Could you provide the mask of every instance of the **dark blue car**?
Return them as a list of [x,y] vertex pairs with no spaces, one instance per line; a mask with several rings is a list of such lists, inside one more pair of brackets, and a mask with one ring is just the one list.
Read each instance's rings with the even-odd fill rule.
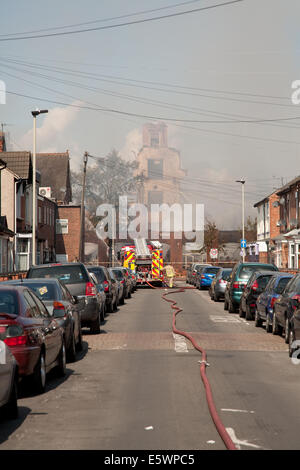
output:
[[195,275],[197,276],[196,281],[196,287],[199,289],[209,288],[214,278],[221,268],[220,267],[206,266],[208,267],[204,267]]
[[260,326],[264,320],[266,323],[266,331],[267,333],[271,332],[272,328],[273,316],[273,312],[274,304],[277,299],[282,293],[285,287],[289,281],[293,276],[292,274],[278,272],[270,279],[264,291],[261,293],[256,302],[256,306],[255,319],[256,326]]

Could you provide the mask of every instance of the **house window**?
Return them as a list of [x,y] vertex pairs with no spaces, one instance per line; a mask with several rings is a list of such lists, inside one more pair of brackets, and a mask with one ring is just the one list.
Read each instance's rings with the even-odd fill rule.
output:
[[159,135],[157,134],[152,134],[151,136],[150,143],[151,147],[158,147],[159,145]]
[[300,244],[300,243],[290,243],[289,246],[289,268],[292,269],[298,269],[299,265]]
[[16,262],[17,270],[22,271],[27,271],[29,268],[29,264],[30,248],[31,238],[18,238],[17,241],[17,251]]
[[162,204],[163,202],[163,192],[161,191],[148,191],[148,204]]
[[148,178],[155,179],[163,179],[163,160],[161,159],[158,160],[148,159]]
[[68,234],[68,219],[56,219],[56,234]]

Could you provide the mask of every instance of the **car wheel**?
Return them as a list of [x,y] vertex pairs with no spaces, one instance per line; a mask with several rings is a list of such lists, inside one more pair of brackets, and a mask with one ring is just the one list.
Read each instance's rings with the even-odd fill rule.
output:
[[100,313],[99,311],[97,318],[91,325],[90,330],[92,334],[99,334],[100,332],[100,324],[101,322],[100,317]]
[[229,301],[228,309],[229,313],[235,313],[236,311],[236,309],[231,299]]
[[224,310],[227,311],[228,309],[228,303],[225,297],[224,304]]
[[239,310],[239,316],[240,318],[244,318],[245,317],[245,313],[242,309],[242,304],[240,301]]
[[288,318],[286,318],[285,327],[285,343],[288,344],[289,344],[289,338],[290,330],[290,326]]
[[78,337],[78,341],[76,346],[76,350],[78,351],[82,351],[83,347],[82,339],[82,335],[81,326],[80,328]]
[[131,296],[131,291],[129,291],[128,294],[127,298],[130,299],[132,295]]
[[269,333],[271,332],[272,325],[270,323],[270,319],[268,313],[266,313],[266,332]]
[[[294,335],[292,330],[290,327],[289,334],[289,342],[288,340],[289,348],[289,357],[292,357],[297,349],[293,345],[294,339]],[[299,359],[299,354],[298,357]]]
[[45,392],[46,380],[46,372],[45,359],[45,355],[43,351],[42,351],[39,357],[39,359],[35,367],[32,379],[32,387],[36,393],[41,394]]
[[125,301],[124,298],[124,294],[120,300],[120,305],[124,305]]
[[256,307],[255,312],[255,327],[261,327],[262,325],[262,321],[260,317],[259,318],[259,314]]
[[248,321],[252,321],[253,319],[253,315],[250,310],[250,308],[246,303],[246,308],[245,319]]
[[105,318],[104,305],[102,305],[100,313],[100,318],[101,322],[103,322]]
[[281,333],[281,329],[280,326],[279,326],[277,321],[275,312],[273,312],[272,330],[272,334],[275,335],[279,335]]
[[8,419],[17,419],[18,417],[18,406],[17,402],[18,394],[18,374],[16,370],[13,382],[9,400],[5,407],[5,414]]
[[71,343],[67,353],[68,359],[71,362],[75,362],[76,358],[76,348],[75,335],[73,330],[72,334]]
[[213,300],[216,302],[220,301],[219,300],[219,296],[215,293],[214,292]]
[[57,376],[60,377],[64,377],[66,374],[66,354],[65,341],[63,337],[61,349],[59,354],[57,370]]
[[116,298],[114,305],[113,303],[113,311],[116,312],[118,308],[118,303]]

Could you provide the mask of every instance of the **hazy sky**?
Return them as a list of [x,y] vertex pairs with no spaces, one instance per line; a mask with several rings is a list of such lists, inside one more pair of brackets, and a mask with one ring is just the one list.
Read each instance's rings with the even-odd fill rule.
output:
[[[183,168],[188,170],[187,182],[183,186],[190,197],[205,204],[206,214],[224,228],[236,228],[240,223],[240,185],[234,182],[237,178],[246,177],[247,213],[254,215],[253,204],[272,191],[274,186],[280,185],[281,177],[290,179],[299,174],[300,120],[262,123],[223,123],[229,120],[270,120],[300,116],[300,107],[291,103],[291,82],[300,78],[300,0],[245,0],[239,3],[157,21],[79,34],[15,41],[1,41],[10,34],[101,20],[105,21],[77,27],[73,29],[108,25],[213,5],[223,0],[202,0],[190,2],[185,5],[137,16],[107,21],[109,18],[177,4],[181,0],[87,0],[83,2],[67,0],[49,2],[12,0],[1,4],[0,67],[0,79],[5,81],[7,90],[34,97],[34,99],[7,94],[7,105],[0,105],[0,122],[5,123],[15,149],[32,150],[32,124],[31,109],[46,108],[52,111],[45,117],[38,117],[38,151],[63,151],[70,149],[73,167],[77,167],[85,150],[102,157],[114,147],[126,158],[132,158],[141,145],[141,127],[147,119],[99,111],[87,110],[46,102],[42,98],[60,102],[108,108],[126,112],[164,118],[169,127],[169,145],[180,149]],[[213,123],[169,122],[167,118],[185,120],[209,120]]]

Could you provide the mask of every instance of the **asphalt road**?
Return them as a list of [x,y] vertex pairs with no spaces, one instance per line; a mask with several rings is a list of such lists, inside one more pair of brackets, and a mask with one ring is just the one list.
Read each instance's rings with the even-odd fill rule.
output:
[[[69,364],[67,376],[59,381],[50,375],[46,393],[39,396],[31,396],[23,387],[19,401],[20,419],[13,421],[0,420],[0,450],[49,449],[53,450],[78,449],[134,450],[138,449],[177,450],[225,449],[224,445],[213,424],[207,407],[204,390],[199,371],[200,354],[185,340],[173,336],[171,329],[172,312],[169,304],[161,300],[162,290],[140,289],[116,312],[108,316],[100,335],[91,335],[86,331],[84,337],[84,350],[75,363]],[[283,339],[272,335],[233,314],[224,311],[222,302],[214,303],[205,291],[188,291],[173,295],[184,310],[177,318],[177,327],[191,333],[208,352],[207,374],[211,383],[217,409],[225,426],[240,449],[299,449],[300,367],[291,363]]]

